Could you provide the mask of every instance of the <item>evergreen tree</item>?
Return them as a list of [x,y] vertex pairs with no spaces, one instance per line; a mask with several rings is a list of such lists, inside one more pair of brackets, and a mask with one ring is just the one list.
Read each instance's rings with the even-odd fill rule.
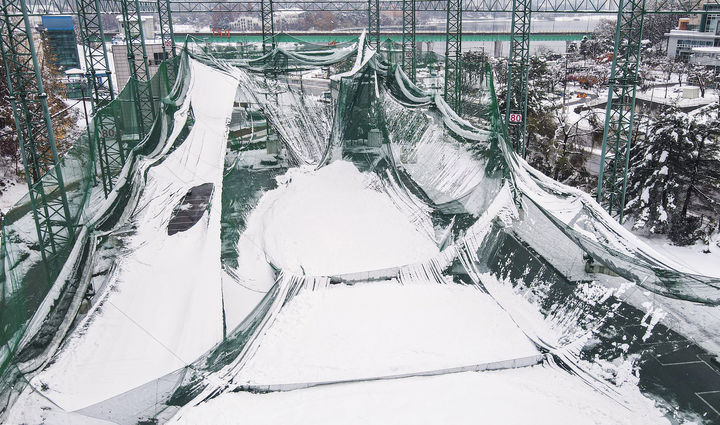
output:
[[716,228],[719,216],[718,203],[720,196],[720,122],[718,116],[718,105],[712,105],[692,117],[674,108],[670,108],[661,114],[650,126],[648,137],[637,139],[631,150],[631,168],[628,178],[626,214],[635,219],[634,228],[652,233],[669,235],[672,241],[680,245],[691,244],[699,238],[706,239]]
[[685,241],[689,243],[700,237],[707,241],[712,233],[716,230],[720,211],[720,104],[714,104],[702,109],[692,120],[692,131],[695,147],[691,153],[691,159],[686,170],[689,175],[688,185],[684,190],[680,214],[676,215],[671,231],[671,238],[679,242]]
[[637,140],[631,148],[630,164],[632,165],[628,175],[626,214],[636,220],[633,228],[659,234],[669,233],[670,216],[679,212],[681,203],[680,195],[688,180],[686,166],[691,160],[691,153],[694,148],[694,141],[690,129],[690,121],[688,115],[673,107],[662,113],[650,127],[648,137]]

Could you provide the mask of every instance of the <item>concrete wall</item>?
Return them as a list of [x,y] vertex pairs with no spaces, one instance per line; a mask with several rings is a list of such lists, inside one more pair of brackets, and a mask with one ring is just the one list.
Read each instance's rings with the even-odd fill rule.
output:
[[[121,91],[124,87],[129,79],[130,74],[127,53],[127,49],[125,44],[112,44],[112,53],[114,64],[116,81],[118,86],[117,90]],[[146,49],[150,74],[149,78],[154,75],[162,61],[162,44],[151,42],[146,44]],[[136,58],[137,63],[140,64],[143,58]]]

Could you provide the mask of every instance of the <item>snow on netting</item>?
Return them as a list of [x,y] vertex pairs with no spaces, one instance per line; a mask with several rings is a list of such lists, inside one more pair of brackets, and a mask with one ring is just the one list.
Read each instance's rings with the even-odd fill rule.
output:
[[[61,348],[56,369],[51,365],[31,383],[38,386],[54,377],[59,384],[40,391],[80,414],[123,423],[143,419],[163,421],[232,391],[282,391],[341,381],[359,381],[453,371],[481,370],[500,358],[497,369],[543,363],[543,367],[571,375],[621,405],[632,408],[639,395],[637,386],[621,387],[620,377],[643,351],[642,343],[672,338],[670,331],[652,333],[662,316],[650,305],[645,313],[627,305],[640,288],[662,296],[714,305],[720,300],[717,280],[684,272],[643,244],[613,220],[589,196],[543,176],[517,157],[507,143],[507,132],[500,118],[489,67],[479,87],[482,114],[472,124],[455,114],[439,95],[426,93],[366,44],[363,36],[355,43],[323,47],[293,40],[261,57],[247,58],[231,46],[198,46],[182,59],[180,77],[166,103],[172,105],[156,122],[152,135],[132,151],[146,160],[131,167],[113,202],[94,225],[101,232],[115,232],[116,243],[98,256],[106,261],[118,252],[147,269],[172,271],[167,260],[132,257],[135,251],[157,243],[139,218],[150,217],[162,223],[167,213],[157,198],[177,204],[181,193],[170,175],[189,173],[212,162],[214,190],[221,191],[216,152],[203,152],[196,133],[209,122],[222,129],[219,111],[195,109],[189,73],[202,63],[237,82],[236,106],[245,110],[245,123],[258,114],[266,119],[288,154],[288,168],[277,173],[276,188],[263,193],[237,242],[237,261],[221,270],[217,243],[209,243],[207,251],[219,257],[203,256],[202,265],[208,275],[207,292],[198,293],[205,310],[218,313],[193,320],[173,309],[170,322],[186,324],[204,335],[202,343],[191,344],[182,336],[172,342],[173,359],[159,352],[150,360],[104,387],[85,372],[83,389],[70,388],[64,369],[84,373]],[[281,336],[297,331],[320,341],[338,329],[295,328],[303,308],[336,297],[326,311],[313,310],[321,321],[357,289],[337,284],[376,286],[358,291],[402,303],[457,295],[468,299],[467,323],[441,322],[459,334],[471,333],[479,320],[472,305],[485,305],[518,343],[496,356],[483,357],[482,341],[475,341],[472,359],[442,352],[444,330],[436,328],[429,346],[413,346],[415,338],[406,338],[408,355],[397,374],[399,365],[347,356],[348,369],[343,371],[314,346],[302,352]],[[290,73],[346,62],[355,58],[351,70],[331,77],[330,106],[288,84]],[[177,245],[178,272],[173,274],[190,292],[196,288],[186,264],[193,249]],[[618,281],[598,283],[587,267],[590,260],[602,264]],[[215,239],[219,204],[213,203],[201,230]],[[389,211],[378,225],[362,221],[363,207]],[[384,252],[368,241],[380,233],[401,241]],[[233,292],[248,297],[241,304],[242,317],[233,319],[226,306],[233,302]],[[93,339],[84,339],[83,331],[67,339],[94,354]],[[348,349],[368,335],[355,328],[346,340]],[[88,320],[88,334],[101,335]],[[354,247],[333,243],[352,238]],[[138,308],[147,313],[151,304],[143,301]],[[108,241],[100,232],[92,243]],[[71,261],[82,276],[82,262]],[[108,301],[121,301],[108,291]],[[357,326],[358,315],[346,319]],[[157,235],[162,247],[167,235]],[[165,326],[163,320],[145,326]],[[277,375],[267,373],[277,363]],[[628,322],[618,326],[617,316]],[[373,255],[356,254],[374,249]],[[203,159],[190,162],[191,154]],[[333,352],[342,361],[344,352]]]
[[[106,208],[113,209],[122,203],[127,189],[122,184],[125,175],[119,166],[110,169],[118,183],[108,199],[104,198],[99,167],[97,167],[98,156],[106,153],[98,151],[98,140],[102,138],[110,149],[123,149],[126,167],[132,166],[138,156],[146,155],[153,151],[171,128],[175,102],[182,97],[187,89],[182,75],[174,82],[168,80],[167,71],[168,62],[164,62],[150,81],[145,84],[130,80],[114,100],[97,111],[90,122],[90,140],[84,132],[61,159],[60,167],[64,180],[76,237],[64,246],[59,246],[55,257],[43,260],[39,250],[30,201],[27,195],[11,208],[2,223],[0,249],[0,343],[0,375],[6,384],[0,390],[1,400],[0,411],[4,411],[24,387],[22,375],[36,370],[46,363],[68,331],[86,293],[98,239],[102,228],[117,219]],[[149,85],[156,102],[153,106],[159,113],[150,133],[143,139],[139,138],[135,104],[139,84]],[[187,54],[177,58],[181,71],[187,72]],[[102,121],[104,130],[97,124]]]

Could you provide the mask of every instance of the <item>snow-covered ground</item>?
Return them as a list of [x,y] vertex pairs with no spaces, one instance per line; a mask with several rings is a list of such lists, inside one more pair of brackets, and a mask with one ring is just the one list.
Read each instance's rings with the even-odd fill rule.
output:
[[392,281],[375,283],[359,283],[353,286],[335,285],[320,290],[302,292],[283,307],[275,321],[262,338],[259,349],[235,379],[236,383],[265,385],[306,383],[368,378],[468,366],[536,356],[538,351],[506,313],[487,294],[471,286],[441,285],[433,283],[404,285]]
[[615,425],[670,424],[651,402],[638,394],[631,396],[632,408],[627,408],[619,403],[596,392],[579,379],[557,368],[537,366],[528,368],[488,372],[469,372],[439,376],[324,386],[301,390],[263,394],[245,392],[227,393],[184,411],[173,423],[178,425],[293,424],[480,424],[485,423],[509,425],[545,424],[549,425],[568,424],[579,425],[592,424]]
[[[684,90],[694,88],[685,82],[682,86],[676,84],[668,87],[653,87],[648,90],[637,92],[637,98],[659,103],[673,104],[679,107],[690,107],[704,105],[718,101],[718,91],[710,88],[706,89],[704,97],[688,98],[684,96]],[[678,82],[675,78],[672,82]]]
[[[678,246],[671,243],[666,237],[658,236],[651,237],[637,236],[642,240],[656,250],[693,272],[698,274],[720,278],[720,248],[716,244],[718,240],[713,241],[708,245],[701,242],[688,246]],[[716,235],[716,239],[720,237],[720,235]]]
[[0,212],[5,213],[19,201],[24,196],[28,194],[28,188],[26,183],[12,176],[2,180],[5,182],[5,187],[0,190]]

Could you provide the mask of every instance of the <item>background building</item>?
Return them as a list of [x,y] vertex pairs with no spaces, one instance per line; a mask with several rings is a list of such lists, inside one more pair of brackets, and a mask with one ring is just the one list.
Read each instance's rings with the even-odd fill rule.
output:
[[703,6],[704,12],[699,15],[699,23],[694,25],[692,20],[686,18],[680,19],[677,29],[673,29],[669,33],[665,34],[668,38],[668,43],[667,54],[669,58],[681,60],[686,62],[690,60],[694,48],[715,47],[720,47],[720,5],[714,4],[707,4]]
[[56,64],[60,70],[66,70],[80,67],[80,64],[74,25],[72,16],[42,16],[42,29],[46,30],[46,36],[55,56]]
[[[123,89],[130,77],[129,63],[125,44],[113,43],[111,48],[114,65],[114,69],[118,92]],[[146,53],[147,53],[150,76],[151,78],[155,73],[165,57],[160,40],[146,40]],[[142,58],[136,58],[138,64],[142,64]]]

